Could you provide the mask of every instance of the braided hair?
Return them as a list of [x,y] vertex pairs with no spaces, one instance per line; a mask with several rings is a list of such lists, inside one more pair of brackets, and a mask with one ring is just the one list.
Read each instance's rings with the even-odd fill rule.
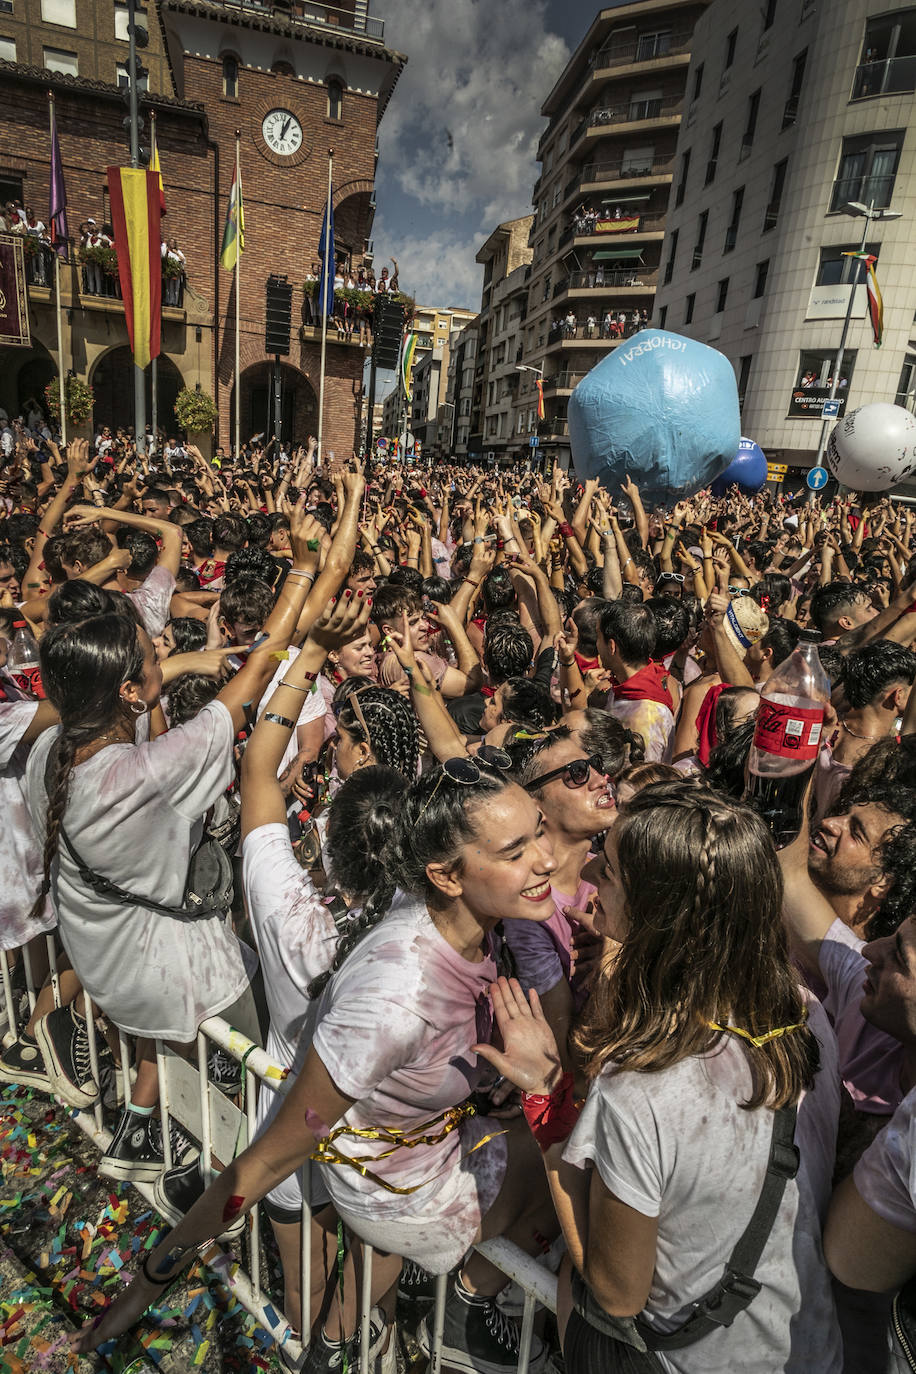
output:
[[[805,1021],[805,1006],[790,964],[781,913],[783,882],[773,840],[762,818],[749,806],[720,795],[696,780],[647,785],[623,805],[612,833],[626,906],[627,928],[611,973],[594,988],[585,1017],[573,1035],[593,1077],[612,1060],[621,1071],[656,1072],[713,1050],[725,1032],[711,1026],[732,1023],[755,1037]],[[797,1102],[802,1090],[811,1085],[818,1060],[817,1040],[805,1026],[756,1046],[739,1039],[750,1069],[752,1090],[744,1108],[779,1107]]]
[[420,748],[418,723],[411,706],[399,693],[389,688],[373,686],[359,692],[358,703],[369,734],[368,739],[350,697],[343,703],[338,716],[338,728],[346,731],[353,741],[367,743],[375,761],[383,766],[393,768],[409,781],[413,781],[417,775]]
[[123,683],[142,679],[145,652],[135,619],[126,611],[114,610],[55,625],[44,634],[40,646],[42,680],[47,696],[59,713],[62,728],[50,750],[47,780],[47,807],[41,888],[29,915],[36,919],[42,911],[51,885],[51,869],[58,850],[60,828],[68,801],[70,781],[77,749],[91,741],[122,718],[125,707],[118,692]]
[[356,771],[342,786],[330,808],[326,849],[329,857],[329,875],[332,885],[353,907],[363,903],[361,913],[349,920],[339,941],[331,968],[311,981],[308,988],[309,997],[315,998],[369,929],[382,920],[390,907],[396,885],[386,868],[385,855],[407,787],[405,776],[391,767],[369,766]]

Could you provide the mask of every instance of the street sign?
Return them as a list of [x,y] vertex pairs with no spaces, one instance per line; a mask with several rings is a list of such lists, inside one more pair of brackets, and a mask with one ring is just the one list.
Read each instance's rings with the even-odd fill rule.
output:
[[816,466],[809,471],[806,478],[806,482],[809,489],[816,491],[825,486],[830,476],[825,468]]
[[529,439],[529,445],[532,449],[536,449],[539,445],[539,436],[535,435],[531,435]]
[[839,417],[841,403],[839,399],[828,399],[823,402],[822,415],[823,419]]
[[787,474],[788,466],[784,464],[768,463],[767,466],[768,478],[771,478],[777,475],[783,475]]

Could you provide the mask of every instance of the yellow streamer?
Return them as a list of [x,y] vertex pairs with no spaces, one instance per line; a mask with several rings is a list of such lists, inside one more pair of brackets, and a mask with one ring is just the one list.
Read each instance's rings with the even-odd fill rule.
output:
[[709,1022],[711,1028],[741,1037],[755,1047],[759,1048],[771,1041],[806,1026],[808,1019],[808,1011],[805,1007],[801,1021],[790,1025],[779,1027],[765,1033],[755,1036],[744,1029],[738,1027],[723,1025],[713,1021]]

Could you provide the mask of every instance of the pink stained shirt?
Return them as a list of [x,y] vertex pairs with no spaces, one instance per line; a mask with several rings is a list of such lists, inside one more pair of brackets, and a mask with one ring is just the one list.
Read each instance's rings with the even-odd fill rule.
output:
[[819,967],[827,989],[823,1004],[837,1036],[840,1068],[844,1083],[858,1111],[883,1116],[892,1115],[901,1101],[900,1072],[903,1045],[866,1021],[860,1009],[868,963],[862,954],[864,943],[841,919],[833,922],[820,946]]
[[581,922],[565,915],[564,907],[583,909],[596,890],[595,886],[582,880],[574,894],[565,894],[552,887],[555,912],[547,921],[541,922],[508,919],[503,922],[504,935],[517,966],[519,979],[526,993],[532,989],[541,996],[549,991],[564,977],[570,983],[576,1012],[584,1005],[588,993],[577,974],[570,975],[573,937],[584,928]]

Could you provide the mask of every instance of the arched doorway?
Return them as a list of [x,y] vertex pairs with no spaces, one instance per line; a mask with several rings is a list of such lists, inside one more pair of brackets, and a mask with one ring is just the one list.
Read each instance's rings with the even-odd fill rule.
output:
[[[94,426],[126,427],[134,424],[134,369],[133,358],[128,346],[123,345],[107,351],[96,363],[91,376],[94,393]],[[174,409],[175,400],[184,383],[180,371],[173,361],[164,354],[157,359],[158,428],[168,433],[176,428]],[[145,402],[147,423],[152,421],[152,368],[150,364],[145,371]]]
[[[305,443],[309,434],[317,434],[318,403],[316,394],[309,380],[293,366],[280,363],[280,397],[281,431],[279,438],[285,442]],[[270,438],[275,431],[274,408],[274,363],[265,360],[246,368],[241,374],[241,434],[243,442],[256,435],[263,434]],[[231,426],[234,426],[235,406],[235,389],[233,385],[230,398]]]
[[4,347],[0,349],[0,407],[12,417],[25,413],[27,403],[34,399],[46,416],[47,410],[44,393],[46,387],[57,375],[56,363],[43,345],[34,339],[31,349]]

